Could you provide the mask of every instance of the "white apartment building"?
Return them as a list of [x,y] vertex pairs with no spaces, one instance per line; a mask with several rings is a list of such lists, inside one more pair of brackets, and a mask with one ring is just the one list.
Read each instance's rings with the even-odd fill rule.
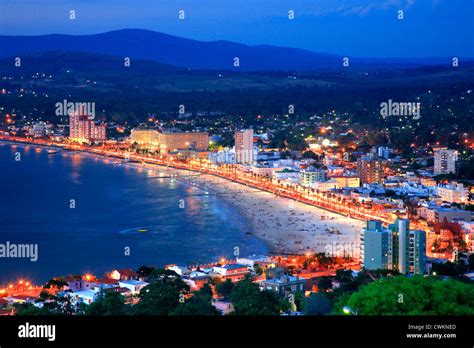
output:
[[253,131],[252,129],[248,129],[244,130],[235,132],[234,138],[235,142],[235,152],[236,162],[242,164],[249,164],[254,162]]
[[326,180],[327,172],[328,171],[323,170],[319,170],[312,168],[308,168],[310,169],[306,169],[299,172],[299,181],[300,185],[308,187],[311,187],[314,183],[324,181]]
[[438,186],[436,189],[437,193],[441,198],[442,201],[453,203],[466,203],[469,199],[469,192],[467,188],[465,188],[463,184],[459,183],[453,183],[448,185]]
[[457,150],[443,149],[439,149],[434,151],[434,174],[436,175],[443,174],[456,173],[457,169],[458,159],[459,161],[459,155]]

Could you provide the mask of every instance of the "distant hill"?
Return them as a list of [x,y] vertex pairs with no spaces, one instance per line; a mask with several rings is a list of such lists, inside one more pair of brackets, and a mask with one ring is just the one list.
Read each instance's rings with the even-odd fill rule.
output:
[[[120,57],[149,60],[164,64],[187,68],[198,69],[252,71],[275,71],[279,70],[288,71],[336,70],[342,67],[342,56],[313,52],[301,49],[264,45],[252,46],[226,41],[216,41],[206,42],[182,38],[162,33],[138,29],[125,29],[98,34],[88,35],[67,35],[57,34],[34,36],[0,36],[0,58],[12,57],[27,55],[38,52],[54,51],[77,52],[89,52],[105,54]],[[450,60],[446,58],[406,59],[372,59],[350,58],[351,67],[370,70],[379,68],[414,67],[423,65],[442,64],[449,64]],[[238,69],[234,67],[234,57],[239,57],[240,65]]]

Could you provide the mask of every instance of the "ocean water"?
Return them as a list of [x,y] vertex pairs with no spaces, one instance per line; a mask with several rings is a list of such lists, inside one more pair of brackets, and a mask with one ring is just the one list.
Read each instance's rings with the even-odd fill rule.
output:
[[[0,258],[0,285],[20,277],[40,283],[59,275],[92,273],[99,276],[115,268],[137,268],[142,265],[188,264],[203,263],[225,257],[232,257],[236,246],[242,255],[267,253],[267,249],[263,243],[249,234],[251,227],[245,217],[216,195],[207,195],[201,189],[174,179],[158,177],[167,174],[122,163],[117,160],[64,151],[50,155],[46,150],[31,146],[2,144],[0,148],[0,243],[38,244],[38,258],[36,262],[23,258]],[[15,161],[15,153],[20,153],[21,161]]]

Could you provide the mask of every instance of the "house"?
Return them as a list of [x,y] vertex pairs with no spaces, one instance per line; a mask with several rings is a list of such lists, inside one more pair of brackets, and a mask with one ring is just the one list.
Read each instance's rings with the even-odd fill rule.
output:
[[286,275],[279,278],[267,279],[261,282],[260,287],[261,290],[268,290],[277,292],[279,295],[283,296],[290,293],[294,293],[298,291],[304,291],[305,289],[306,279],[301,279],[297,276],[292,276]]
[[222,315],[226,315],[234,311],[234,308],[231,302],[222,300],[212,300],[212,306],[214,306]]
[[198,276],[192,277],[194,278],[183,277],[182,280],[189,286],[191,290],[198,290],[204,286],[204,284],[208,283],[210,279],[208,275],[204,274],[205,275]]
[[33,304],[36,299],[36,297],[32,297],[27,295],[12,295],[4,298],[8,305],[9,306],[13,304],[21,304],[26,303]]
[[84,286],[83,280],[81,275],[70,275],[65,278],[65,282],[68,284],[67,287],[74,292],[75,291],[83,290]]
[[99,291],[89,290],[80,290],[82,291],[77,291],[72,293],[69,295],[71,298],[71,302],[75,303],[82,302],[86,304],[90,304],[96,300],[99,296],[100,292]]
[[219,266],[214,266],[213,268],[213,272],[214,272],[219,276],[224,279],[230,279],[233,281],[237,281],[243,279],[246,275],[250,273],[249,268],[247,265],[237,264],[230,264]]
[[117,285],[118,286],[115,286],[103,289],[104,293],[112,292],[119,293],[125,297],[132,295],[131,291],[127,288],[121,287]]
[[191,271],[190,271],[188,267],[184,266],[176,265],[170,265],[165,267],[166,270],[174,271],[176,273],[181,276],[189,275]]
[[132,294],[138,294],[140,291],[142,289],[148,285],[150,284],[148,283],[143,281],[135,280],[126,280],[124,281],[119,281],[118,283],[120,287],[129,289],[130,290]]
[[271,258],[267,256],[257,255],[250,255],[252,256],[244,257],[240,257],[235,260],[239,264],[254,268],[255,265],[259,265],[261,267],[265,267],[272,263],[272,262]]
[[138,280],[139,275],[131,269],[122,269],[120,270],[114,270],[110,273],[108,275],[109,278],[117,280]]
[[440,207],[435,207],[427,211],[427,218],[428,222],[441,222],[445,219],[450,222],[455,221],[471,221],[472,214],[470,211]]

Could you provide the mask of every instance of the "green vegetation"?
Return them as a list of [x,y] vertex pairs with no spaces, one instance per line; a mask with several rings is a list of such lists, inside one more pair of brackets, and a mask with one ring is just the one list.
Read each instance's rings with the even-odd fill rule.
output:
[[280,298],[276,293],[265,290],[261,291],[257,285],[251,281],[252,280],[248,277],[238,283],[230,294],[230,298],[235,310],[233,314],[238,315],[278,315],[280,312]]
[[88,315],[123,315],[128,314],[130,310],[125,304],[124,297],[120,293],[114,292],[107,292],[98,299],[86,307],[85,314]]
[[328,296],[320,292],[311,294],[305,301],[304,304],[304,315],[325,315],[330,313],[332,309],[332,303]]
[[227,298],[231,294],[235,287],[235,285],[230,279],[226,279],[226,281],[218,283],[215,287],[216,291],[218,295],[224,298]]
[[471,284],[467,284],[453,279],[445,280],[434,277],[426,277],[418,275],[411,277],[397,276],[389,279],[377,280],[367,285],[362,286],[360,290],[348,296],[343,297],[336,303],[334,314],[342,314],[342,306],[348,306],[359,315],[474,315],[474,288]]
[[201,289],[192,293],[192,297],[186,300],[183,304],[179,304],[174,310],[169,313],[172,315],[219,315],[220,313],[213,307],[211,303],[212,297],[212,290],[209,284],[205,284]]
[[139,295],[140,301],[133,308],[134,314],[143,315],[169,315],[179,306],[183,294],[189,290],[189,287],[178,277],[166,275],[163,275],[160,279],[150,284],[141,290]]

